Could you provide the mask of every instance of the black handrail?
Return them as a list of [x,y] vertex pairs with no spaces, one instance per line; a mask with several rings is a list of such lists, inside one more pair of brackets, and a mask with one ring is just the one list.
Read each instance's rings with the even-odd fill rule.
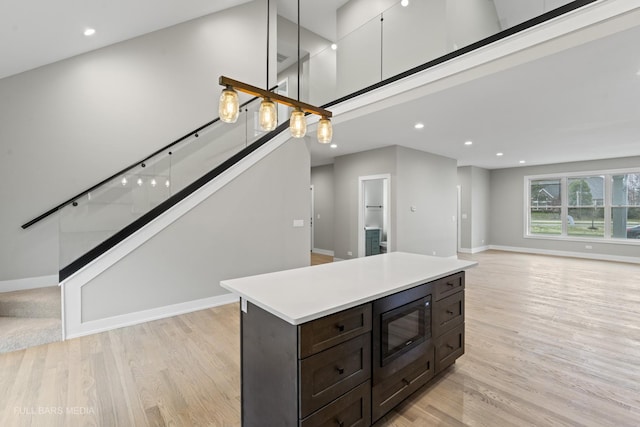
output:
[[[169,198],[71,263],[60,270],[59,275],[59,281],[64,280],[95,259],[156,218],[225,171],[245,157],[265,144],[283,131],[288,128],[289,121],[283,123],[273,131],[264,135],[260,138]],[[356,97],[362,94],[421,71],[438,64],[521,31],[558,16],[599,0],[576,0],[568,4],[491,36],[451,53],[384,80],[378,83],[321,106],[326,108]]]
[[328,108],[332,106],[374,90],[445,62],[502,39],[569,12],[600,0],[574,0],[574,1],[499,32],[464,47],[393,76],[337,99],[321,106],[321,108]]
[[[22,229],[26,229],[56,212],[65,206],[75,201],[79,198],[93,191],[108,182],[138,166],[159,154],[169,149],[188,138],[197,134],[204,129],[221,120],[216,118],[192,131],[169,144],[160,149],[157,150],[143,159],[127,167],[78,194],[35,218],[20,226]],[[239,106],[240,110],[260,97],[253,97]],[[277,85],[268,90],[272,91],[279,87]]]
[[63,268],[59,272],[59,281],[62,281],[125,239],[159,216],[209,182],[237,163],[242,159],[265,144],[278,134],[287,129],[289,125],[288,120],[272,131],[264,135],[257,140],[216,167],[212,170],[167,199],[151,210],[147,212],[140,217]]

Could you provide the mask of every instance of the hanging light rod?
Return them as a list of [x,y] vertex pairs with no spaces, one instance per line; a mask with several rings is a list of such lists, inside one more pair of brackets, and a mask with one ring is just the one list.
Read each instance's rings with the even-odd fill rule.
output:
[[224,76],[219,76],[219,85],[227,87],[231,87],[237,90],[254,96],[258,96],[264,98],[268,98],[281,104],[294,108],[298,108],[305,112],[328,118],[332,118],[332,112],[294,99],[247,84]]

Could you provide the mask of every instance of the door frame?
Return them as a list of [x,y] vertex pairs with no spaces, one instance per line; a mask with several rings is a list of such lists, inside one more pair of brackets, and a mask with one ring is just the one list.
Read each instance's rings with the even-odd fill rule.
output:
[[385,222],[384,226],[387,236],[387,253],[391,252],[392,233],[391,230],[391,212],[390,205],[391,173],[383,174],[363,176],[358,177],[358,245],[357,257],[364,257],[366,251],[364,223],[365,214],[364,185],[366,181],[383,179],[383,194],[384,214]]
[[310,227],[310,252],[313,252],[314,248],[314,227],[315,211],[314,190],[314,186],[312,183],[310,186],[310,223],[309,221]]

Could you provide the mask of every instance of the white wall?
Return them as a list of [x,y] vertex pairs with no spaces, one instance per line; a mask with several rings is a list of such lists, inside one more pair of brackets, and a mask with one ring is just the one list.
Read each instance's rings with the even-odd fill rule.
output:
[[[300,37],[302,85],[301,90],[301,100],[316,105],[324,104],[335,99],[336,77],[336,52],[330,48],[332,42],[304,28],[300,29]],[[289,97],[297,98],[297,24],[278,16],[278,52],[290,54],[289,62],[293,61],[292,65],[279,72],[279,81],[288,76],[290,85]]]
[[309,266],[309,252],[310,238],[307,227],[293,228],[293,219],[309,219],[310,160],[306,146],[294,139],[282,146],[117,263],[82,287],[82,321],[86,322],[215,296],[228,293],[218,285],[221,280],[305,266]]
[[[259,0],[27,72],[0,80],[0,198],[4,201],[0,216],[0,280],[57,274],[58,268],[57,220],[55,216],[27,230],[21,230],[20,225],[77,193],[87,188],[217,116],[217,100],[221,89],[216,80],[220,74],[249,82],[263,82],[265,73],[265,3]],[[233,48],[229,47],[229,38],[232,34]]]
[[580,253],[587,255],[597,255],[640,258],[640,248],[636,245],[591,242],[587,244],[593,248],[588,250],[584,242],[530,238],[524,238],[525,222],[525,210],[524,177],[530,175],[535,175],[572,172],[581,172],[630,168],[637,168],[640,163],[640,157],[636,157],[535,166],[494,170],[490,174],[491,196],[490,245],[541,251],[558,251]]
[[408,252],[447,257],[456,255],[457,216],[457,169],[456,160],[404,147],[397,147],[396,215],[397,231],[394,235],[397,240],[397,250]]
[[334,166],[331,164],[311,168],[311,183],[314,187],[314,208],[315,212],[314,225],[314,244],[315,248],[327,251],[334,251]]
[[452,51],[463,47],[497,33],[502,30],[499,20],[495,5],[491,0],[447,0],[446,11],[446,26],[448,37],[448,50]]
[[373,1],[351,0],[339,9],[337,14],[338,42],[337,72],[338,96],[343,96],[437,58],[457,49],[496,33],[500,28],[494,4],[488,0],[410,0],[408,7],[402,7],[398,1],[378,0]]

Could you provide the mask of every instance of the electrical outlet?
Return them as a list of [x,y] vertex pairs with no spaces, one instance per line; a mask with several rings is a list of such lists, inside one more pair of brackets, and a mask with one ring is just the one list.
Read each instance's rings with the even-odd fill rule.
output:
[[347,254],[348,256],[352,256],[353,255],[351,251],[348,251]]
[[592,249],[592,245],[586,245],[585,248],[588,249]]

